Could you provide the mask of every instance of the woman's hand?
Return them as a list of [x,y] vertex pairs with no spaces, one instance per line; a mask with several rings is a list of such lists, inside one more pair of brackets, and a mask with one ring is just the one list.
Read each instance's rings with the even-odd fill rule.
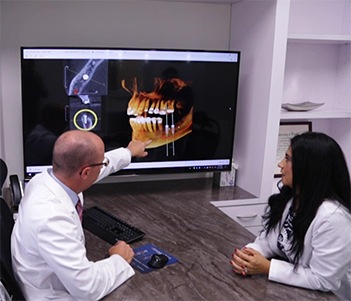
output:
[[236,249],[232,255],[231,265],[232,265],[235,272],[244,276],[248,275],[259,274],[268,274],[270,267],[270,261],[264,257],[261,253],[251,248],[245,247],[241,249]]

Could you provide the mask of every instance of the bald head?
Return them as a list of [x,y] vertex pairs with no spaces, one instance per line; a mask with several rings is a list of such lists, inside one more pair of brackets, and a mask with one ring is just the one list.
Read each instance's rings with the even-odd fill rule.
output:
[[84,166],[95,163],[104,152],[104,144],[100,137],[93,133],[75,130],[64,132],[59,138],[58,138],[54,146],[53,153],[53,169],[54,173],[58,173],[69,176],[79,171]]

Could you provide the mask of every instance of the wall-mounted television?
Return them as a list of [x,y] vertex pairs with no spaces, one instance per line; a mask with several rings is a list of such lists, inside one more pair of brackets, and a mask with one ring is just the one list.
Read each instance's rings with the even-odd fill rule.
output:
[[233,150],[240,58],[240,51],[214,51],[147,49],[28,47],[21,47],[22,106],[25,180],[29,180],[38,173],[51,166],[53,145],[59,135],[65,131],[75,129],[95,132],[103,139],[107,151],[119,147],[125,147],[131,139],[146,140],[151,139],[148,158],[133,159],[131,164],[116,174],[140,174],[206,172],[226,171],[231,169]]

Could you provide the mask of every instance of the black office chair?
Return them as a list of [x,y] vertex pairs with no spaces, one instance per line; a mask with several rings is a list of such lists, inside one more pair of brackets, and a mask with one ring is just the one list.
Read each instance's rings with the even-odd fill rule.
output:
[[7,177],[8,171],[6,163],[0,158],[0,196],[2,195],[2,191],[3,185]]
[[10,296],[12,300],[25,300],[20,288],[14,276],[12,268],[11,247],[10,248],[11,237],[12,229],[13,231],[14,222],[12,213],[9,207],[5,201],[1,196],[0,198],[0,256],[0,274],[1,282]]
[[19,205],[24,193],[23,190],[23,189],[18,176],[16,175],[10,175],[9,177],[10,183],[9,187],[10,189],[12,201],[12,212],[17,213]]

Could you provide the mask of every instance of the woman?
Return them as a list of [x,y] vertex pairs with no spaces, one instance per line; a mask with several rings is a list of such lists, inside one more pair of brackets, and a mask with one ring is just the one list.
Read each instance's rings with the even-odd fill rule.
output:
[[293,137],[284,159],[277,165],[281,168],[282,177],[279,187],[280,192],[269,197],[267,210],[263,217],[264,228],[255,241],[240,250],[236,249],[232,256],[231,264],[235,272],[244,276],[256,274],[268,274],[268,279],[290,285],[324,291],[333,291],[345,300],[351,300],[351,200],[350,177],[344,155],[339,145],[331,138],[325,134],[313,132],[309,132]]

